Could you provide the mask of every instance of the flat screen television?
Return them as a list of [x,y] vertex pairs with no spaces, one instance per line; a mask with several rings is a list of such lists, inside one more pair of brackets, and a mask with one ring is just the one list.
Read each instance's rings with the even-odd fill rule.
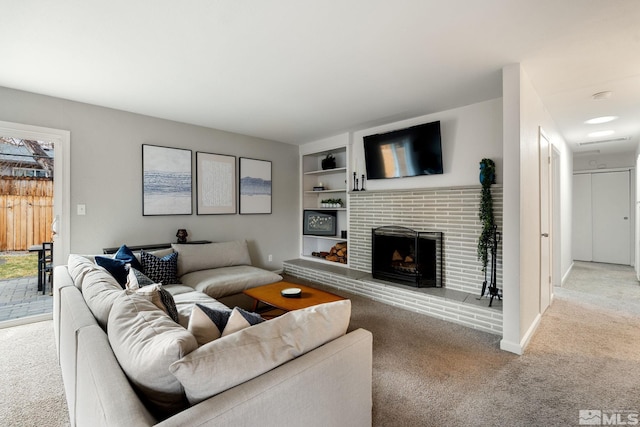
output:
[[366,136],[363,139],[367,179],[378,179],[408,177],[424,175],[443,174],[443,169],[440,126],[440,121],[435,121],[385,133]]

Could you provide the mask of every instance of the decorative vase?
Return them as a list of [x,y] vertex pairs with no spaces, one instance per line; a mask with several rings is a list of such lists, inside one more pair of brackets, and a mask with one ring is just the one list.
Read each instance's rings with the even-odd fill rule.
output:
[[336,168],[336,161],[335,157],[331,154],[328,154],[325,159],[321,160],[321,165],[323,170],[332,169]]

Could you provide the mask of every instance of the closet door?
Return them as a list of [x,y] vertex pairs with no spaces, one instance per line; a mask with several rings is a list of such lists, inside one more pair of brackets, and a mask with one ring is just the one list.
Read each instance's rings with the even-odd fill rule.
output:
[[592,229],[593,241],[592,245],[593,261],[599,262],[630,265],[630,235],[631,231],[629,218],[630,214],[629,207],[630,194],[629,189],[629,171],[619,171],[615,172],[593,173],[591,179],[593,225]]

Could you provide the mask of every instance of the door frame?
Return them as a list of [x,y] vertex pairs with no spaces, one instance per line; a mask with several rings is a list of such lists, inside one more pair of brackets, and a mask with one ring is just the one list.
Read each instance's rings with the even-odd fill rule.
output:
[[539,313],[544,313],[551,303],[553,292],[553,282],[552,278],[553,272],[553,250],[552,252],[553,244],[553,220],[552,216],[553,208],[552,185],[551,144],[550,140],[546,135],[542,127],[539,127],[538,138],[539,162],[539,209],[540,251],[539,276],[540,280],[539,299]]
[[57,232],[54,238],[55,245],[54,256],[54,265],[65,264],[70,252],[71,231],[70,222],[70,131],[16,123],[0,121],[0,133],[4,135],[22,139],[43,140],[54,142],[55,157],[54,162],[54,218],[57,222]]

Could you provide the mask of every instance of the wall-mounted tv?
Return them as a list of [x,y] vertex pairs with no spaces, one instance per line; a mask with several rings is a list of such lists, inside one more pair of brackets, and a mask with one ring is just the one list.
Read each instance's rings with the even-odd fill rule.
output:
[[440,125],[440,121],[435,121],[385,133],[366,136],[363,139],[367,179],[374,179],[395,178],[437,174],[443,174],[443,169]]

